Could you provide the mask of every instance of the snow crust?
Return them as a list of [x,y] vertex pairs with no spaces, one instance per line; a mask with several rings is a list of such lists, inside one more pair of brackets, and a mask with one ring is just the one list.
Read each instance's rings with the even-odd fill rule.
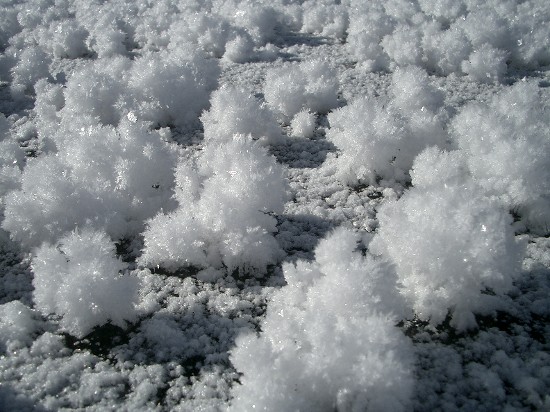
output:
[[113,1],[6,0],[0,8],[0,410],[265,411],[464,410],[550,410],[550,335],[550,139],[550,8],[544,0],[382,0],[206,0]]

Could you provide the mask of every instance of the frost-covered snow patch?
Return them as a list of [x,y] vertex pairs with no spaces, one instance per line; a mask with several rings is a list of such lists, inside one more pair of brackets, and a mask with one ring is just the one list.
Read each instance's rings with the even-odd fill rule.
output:
[[172,168],[175,163],[175,156],[161,139],[158,132],[148,131],[145,125],[124,120],[118,128],[112,126],[92,125],[92,120],[84,118],[79,125],[72,124],[59,131],[59,138],[55,144],[60,146],[57,152],[30,159],[21,176],[21,189],[10,192],[6,197],[6,208],[3,229],[10,231],[12,237],[26,246],[37,246],[46,241],[53,243],[63,234],[77,227],[88,225],[104,230],[114,239],[119,239],[141,230],[143,220],[154,215],[162,207],[166,207],[172,193]]
[[297,0],[185,0],[131,1],[4,0],[0,12],[0,410],[128,410],[137,411],[257,409],[276,410],[549,410],[550,291],[549,196],[550,9],[545,0]]

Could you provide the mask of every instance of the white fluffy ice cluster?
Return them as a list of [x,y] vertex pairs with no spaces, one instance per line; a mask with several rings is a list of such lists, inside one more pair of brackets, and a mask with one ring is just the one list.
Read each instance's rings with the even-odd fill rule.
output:
[[401,292],[412,306],[417,317],[437,325],[444,321],[449,311],[452,315],[451,325],[460,330],[476,327],[476,322],[473,313],[491,314],[498,308],[499,297],[511,290],[513,280],[521,272],[522,242],[515,239],[511,215],[494,199],[487,195],[468,173],[461,152],[443,152],[436,148],[429,148],[418,156],[413,167],[413,186],[397,201],[386,204],[378,213],[380,227],[370,246],[371,253],[389,257],[394,264],[401,286]]
[[9,192],[18,188],[20,184],[21,176],[21,172],[25,163],[25,157],[24,153],[20,148],[18,143],[12,137],[10,130],[10,126],[8,121],[3,114],[0,113],[0,215],[2,217],[5,203],[5,197]]
[[443,93],[430,84],[427,73],[423,69],[412,66],[397,70],[392,76],[391,99],[377,98],[361,98],[344,107],[329,113],[328,118],[330,126],[326,136],[341,150],[338,156],[327,163],[327,167],[336,168],[336,173],[339,179],[347,184],[364,183],[374,184],[377,179],[403,182],[409,179],[409,171],[416,155],[429,146],[436,145],[442,147],[447,145],[447,137],[444,125],[445,113],[441,111],[443,104]]
[[396,0],[384,2],[366,2],[358,0],[349,0],[349,25],[347,41],[348,49],[364,67],[370,70],[385,70],[408,65],[418,65],[438,74],[463,73],[480,82],[499,82],[507,72],[508,65],[538,66],[550,63],[550,29],[546,23],[550,17],[545,1],[533,0],[522,2],[479,1],[475,0],[455,1],[444,0],[430,1],[421,0],[415,1]]
[[524,247],[523,242],[515,238],[514,229],[523,229],[520,224],[513,225],[511,211],[515,212],[525,228],[541,233],[547,233],[550,222],[548,211],[550,189],[547,185],[550,153],[548,139],[549,110],[542,100],[534,83],[521,82],[498,94],[487,104],[470,103],[453,119],[451,137],[458,150],[447,152],[435,147],[428,148],[415,159],[411,173],[413,186],[398,201],[389,203],[380,209],[378,216],[380,227],[371,245],[373,253],[387,256],[394,262],[404,295],[410,302],[419,318],[438,324],[444,320],[449,309],[452,314],[451,324],[460,330],[476,326],[473,313],[489,314],[498,309],[499,297],[512,289],[514,279],[520,274]]
[[11,237],[27,247],[38,246],[44,242],[54,243],[65,233],[87,225],[106,231],[114,240],[139,233],[143,226],[143,220],[153,216],[170,199],[172,186],[172,166],[175,160],[167,146],[160,138],[158,133],[149,131],[144,124],[124,121],[118,127],[108,126],[84,126],[71,132],[57,152],[30,159],[22,174],[21,189],[10,192],[6,197],[5,217],[2,227],[11,233]]
[[275,292],[269,304],[259,337],[254,333],[239,337],[230,359],[242,376],[239,384],[233,388],[232,410],[302,410],[331,411],[336,410],[403,411],[409,408],[413,382],[412,377],[413,352],[410,342],[394,324],[403,314],[404,307],[395,287],[395,276],[387,263],[369,255],[365,257],[357,250],[361,237],[347,229],[338,229],[316,247],[314,262],[298,261],[295,265],[288,263],[283,266],[287,285]]
[[45,315],[53,313],[61,317],[60,324],[63,329],[77,337],[84,337],[96,326],[109,322],[120,327],[125,327],[127,321],[134,321],[137,317],[135,306],[139,284],[138,278],[122,273],[128,266],[115,256],[115,245],[104,232],[85,228],[81,232],[75,231],[61,238],[56,246],[46,243],[37,249],[32,265],[34,276],[33,284],[35,288],[34,299],[37,308]]
[[140,261],[143,265],[160,266],[173,272],[182,266],[213,267],[218,268],[225,266],[229,271],[252,272],[258,275],[265,274],[268,265],[278,263],[282,252],[272,234],[276,231],[276,220],[271,214],[282,213],[286,197],[286,188],[281,166],[248,135],[237,135],[224,142],[210,141],[204,148],[194,167],[187,161],[181,158],[176,169],[176,190],[177,209],[167,214],[161,213],[148,222],[148,227],[144,233],[145,249]]
[[234,135],[239,134],[249,135],[256,140],[272,144],[281,141],[282,132],[272,111],[251,94],[243,90],[228,86],[213,92],[210,102],[212,107],[201,115],[201,120],[204,126],[204,138],[207,142],[216,140],[220,142],[231,140]]
[[31,344],[33,335],[40,330],[40,324],[35,313],[19,301],[16,300],[0,305],[0,353],[15,351],[21,347]]
[[458,147],[465,155],[468,168],[476,181],[481,185],[488,194],[496,196],[504,206],[518,214],[530,230],[546,235],[550,229],[550,139],[550,108],[535,82],[518,82],[517,84],[493,97],[487,104],[472,103],[464,107],[452,123],[453,137]]
[[279,114],[285,122],[289,122],[304,109],[314,112],[325,113],[338,106],[337,94],[338,90],[338,82],[336,74],[325,61],[311,60],[300,63],[290,63],[280,68],[269,69],[267,73],[264,90],[265,98],[269,106]]
[[[379,229],[372,245],[372,253],[389,258],[395,265],[403,294],[419,318],[437,325],[444,321],[450,310],[451,324],[461,331],[476,326],[474,313],[490,314],[499,308],[499,297],[512,289],[514,279],[520,272],[524,246],[515,236],[514,230],[529,230],[544,234],[550,228],[548,175],[550,154],[548,139],[549,112],[539,93],[537,85],[531,82],[521,82],[495,96],[487,104],[473,103],[466,105],[452,121],[448,133],[442,94],[430,84],[427,74],[420,67],[397,69],[392,78],[391,99],[360,99],[328,115],[331,127],[326,134],[341,150],[337,157],[329,159],[325,167],[336,172],[339,179],[347,184],[384,182],[407,181],[410,173],[413,187],[398,200],[384,205],[378,212]],[[514,212],[522,222],[514,224],[510,211]]]

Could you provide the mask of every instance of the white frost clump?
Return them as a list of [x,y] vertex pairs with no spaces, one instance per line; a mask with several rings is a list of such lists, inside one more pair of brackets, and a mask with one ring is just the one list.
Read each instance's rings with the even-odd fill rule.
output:
[[547,64],[550,60],[549,46],[550,36],[548,8],[543,0],[515,1],[500,2],[496,1],[452,1],[446,0],[409,2],[405,1],[368,2],[357,0],[348,0],[349,26],[347,40],[347,49],[365,69],[372,71],[393,69],[412,64],[418,65],[442,75],[453,73],[467,74],[472,79],[483,82],[500,82],[506,73],[508,65],[536,67]]
[[476,181],[490,194],[498,196],[506,207],[519,213],[533,230],[548,231],[550,224],[550,111],[543,97],[539,94],[538,85],[532,82],[520,82],[495,96],[488,104],[471,103],[463,108],[452,123],[453,136],[456,140],[460,149],[465,153],[468,166]]
[[213,140],[224,141],[231,140],[235,134],[244,134],[267,143],[276,143],[282,139],[281,129],[275,117],[268,107],[246,91],[232,87],[224,87],[212,93],[210,109],[202,114],[201,119],[204,126],[204,136],[206,141]]
[[24,154],[17,143],[12,137],[10,130],[10,126],[8,121],[2,113],[0,113],[0,213],[4,212],[5,196],[12,190],[19,188],[21,179],[21,171],[25,163]]
[[330,2],[320,2],[316,0],[307,0],[302,4],[303,16],[302,32],[320,34],[324,36],[332,36],[341,39],[345,36],[345,33],[348,26],[348,13],[345,7],[340,4],[330,4]]
[[116,128],[109,126],[73,125],[74,129],[68,128],[59,130],[69,132],[62,138],[67,139],[58,152],[29,160],[22,174],[21,189],[10,192],[6,197],[5,219],[1,227],[10,232],[12,238],[22,243],[26,247],[38,246],[45,241],[53,243],[64,233],[87,224],[99,229],[104,229],[114,240],[142,231],[143,220],[154,216],[160,208],[169,205],[172,188],[172,168],[175,162],[175,158],[165,142],[161,140],[158,132],[149,132],[144,124],[125,121]]
[[484,83],[497,83],[501,81],[507,70],[507,66],[506,62],[508,55],[505,51],[496,49],[488,44],[484,44],[471,53],[468,60],[465,60],[462,64],[462,71],[470,76],[474,80]]
[[275,293],[268,305],[267,313],[259,335],[249,334],[237,338],[236,345],[231,354],[231,360],[238,372],[242,373],[241,384],[233,387],[231,410],[299,411],[404,411],[409,409],[413,383],[412,366],[413,360],[412,345],[395,325],[395,314],[389,311],[400,306],[391,270],[385,263],[370,256],[364,257],[356,250],[360,237],[347,230],[338,229],[326,239],[321,241],[315,252],[316,262],[298,261],[296,265],[284,264],[284,273],[288,284]]
[[149,53],[134,60],[118,56],[113,58],[97,60],[75,71],[69,79],[64,93],[65,103],[62,113],[67,120],[84,115],[98,117],[102,123],[115,125],[129,113],[133,113],[136,119],[147,121],[154,125],[173,125],[183,128],[196,120],[202,110],[208,106],[209,91],[216,87],[219,71],[217,62],[187,48],[182,47],[180,51],[171,53],[167,52]]
[[341,150],[340,156],[327,164],[335,163],[338,167],[338,178],[348,184],[354,184],[359,181],[373,184],[378,177],[387,180],[406,181],[415,156],[428,146],[437,145],[442,147],[446,146],[446,137],[441,116],[438,110],[443,104],[443,94],[430,84],[427,73],[419,68],[413,66],[395,71],[392,80],[392,91],[393,99],[388,102],[380,98],[361,98],[344,107],[334,111],[328,115],[330,126],[326,136]]
[[49,71],[48,67],[51,61],[48,55],[38,47],[29,47],[18,53],[18,61],[11,71],[12,82],[10,86],[12,97],[17,98],[22,98],[25,92],[32,91],[35,82],[42,78],[49,78]]
[[338,83],[336,74],[325,61],[312,60],[299,63],[292,63],[279,68],[268,69],[264,88],[265,98],[269,105],[283,116],[285,120],[289,120],[303,109],[308,109],[314,112],[325,113],[334,108],[338,105],[337,95],[338,91]]
[[5,350],[9,352],[26,345],[31,345],[33,336],[40,328],[34,313],[29,308],[19,301],[12,301],[0,306],[0,353]]
[[135,305],[139,283],[137,278],[119,273],[128,266],[115,256],[115,246],[109,237],[103,232],[86,228],[79,232],[75,231],[63,237],[57,245],[45,244],[38,249],[32,263],[35,306],[45,315],[54,314],[61,316],[60,326],[76,337],[82,337],[89,333],[96,326],[102,325],[110,321],[115,325],[125,327],[127,321],[132,321],[136,319]]
[[315,130],[316,122],[316,118],[315,114],[306,109],[304,109],[296,114],[292,119],[290,124],[292,132],[292,135],[300,137],[308,138],[313,136]]
[[437,148],[429,148],[418,156],[413,167],[413,187],[398,200],[385,204],[378,212],[379,230],[369,246],[372,253],[389,257],[393,261],[402,287],[401,291],[419,318],[436,325],[442,322],[450,311],[452,315],[451,324],[459,330],[475,327],[476,323],[473,313],[491,314],[496,308],[497,297],[510,290],[515,276],[520,273],[523,248],[521,242],[515,240],[511,217],[494,198],[486,196],[484,190],[470,178],[461,152],[442,152]]
[[237,270],[246,272],[254,270],[256,275],[264,274],[268,265],[277,263],[283,253],[272,235],[276,230],[276,219],[270,214],[282,212],[286,198],[286,188],[281,166],[248,136],[236,135],[230,140],[221,144],[215,141],[208,143],[198,161],[198,171],[193,170],[183,158],[176,169],[176,196],[179,206],[174,212],[167,214],[162,213],[150,220],[144,233],[145,247],[140,263],[151,266],[161,266],[168,270],[174,271],[184,266],[215,267],[227,267],[229,271]]

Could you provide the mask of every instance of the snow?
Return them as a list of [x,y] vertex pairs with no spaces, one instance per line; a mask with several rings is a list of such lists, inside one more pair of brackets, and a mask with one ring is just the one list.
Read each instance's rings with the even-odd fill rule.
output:
[[114,1],[6,0],[0,11],[0,410],[264,411],[550,410],[550,328],[550,174],[550,8],[545,1],[405,0],[206,0]]
[[58,245],[43,244],[35,253],[32,263],[34,292],[33,296],[36,307],[44,315],[54,314],[61,317],[59,324],[62,329],[77,337],[81,338],[90,333],[95,326],[100,326],[108,322],[118,326],[125,327],[127,321],[133,321],[137,318],[134,306],[136,300],[139,283],[137,277],[121,274],[127,266],[115,256],[115,246],[105,233],[84,228],[81,233],[74,232],[60,239]]

